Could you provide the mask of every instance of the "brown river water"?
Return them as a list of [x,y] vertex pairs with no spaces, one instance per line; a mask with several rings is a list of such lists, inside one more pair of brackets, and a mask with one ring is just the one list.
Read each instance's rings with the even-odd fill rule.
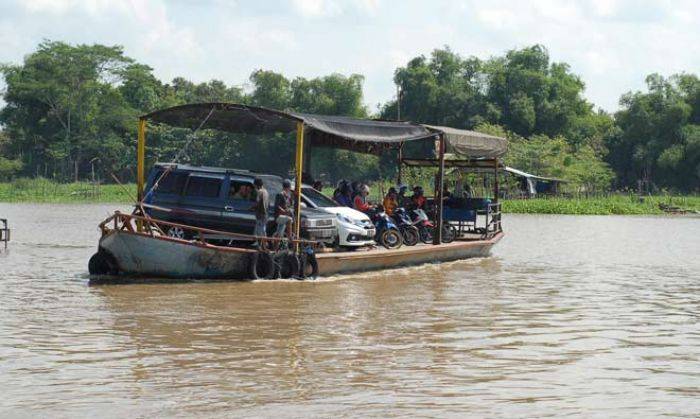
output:
[[617,417],[700,416],[700,218],[505,215],[506,235],[489,258],[304,282],[284,281],[108,285],[89,285],[86,266],[98,240],[97,224],[114,205],[30,205],[0,204],[0,218],[9,217],[14,236],[8,251],[0,253],[0,416],[84,417],[223,416],[302,417],[356,416],[505,417],[542,416]]

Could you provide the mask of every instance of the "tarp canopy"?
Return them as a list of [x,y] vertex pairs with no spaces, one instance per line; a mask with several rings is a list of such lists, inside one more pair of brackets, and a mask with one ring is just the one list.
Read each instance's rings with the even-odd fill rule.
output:
[[507,150],[507,139],[474,131],[465,130],[442,126],[423,125],[426,127],[437,132],[444,133],[446,141],[446,152],[454,154],[458,156],[488,158],[497,158],[503,156]]
[[442,132],[446,137],[448,151],[469,158],[493,158],[503,156],[506,148],[506,139],[479,133],[446,127],[421,125],[411,122],[358,119],[349,117],[320,115],[281,111],[265,108],[238,104],[215,102],[182,105],[156,111],[142,116],[143,119],[172,126],[193,129],[213,129],[234,133],[257,134],[273,134],[279,132],[287,133],[295,130],[297,122],[303,122],[306,127],[305,137],[311,146],[340,148],[365,153],[379,154],[383,150],[397,148],[405,142],[424,140],[436,140]]
[[566,183],[567,181],[563,179],[550,177],[545,177],[531,174],[511,167],[505,166],[504,170],[507,172],[519,177],[522,177],[530,179],[546,181],[550,181]]
[[260,134],[288,133],[296,130],[296,122],[303,122],[306,127],[305,138],[311,146],[342,148],[358,152],[378,154],[384,149],[397,148],[404,142],[439,138],[438,134],[420,125],[408,122],[368,120],[339,116],[330,116],[278,111],[266,108],[245,105],[225,103],[199,103],[178,106],[153,112],[141,117],[147,120],[172,126],[193,129],[214,129],[233,133]]

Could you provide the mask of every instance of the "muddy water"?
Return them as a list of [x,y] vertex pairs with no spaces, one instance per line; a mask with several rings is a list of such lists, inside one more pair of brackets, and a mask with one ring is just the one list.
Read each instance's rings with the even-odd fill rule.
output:
[[15,233],[9,251],[0,255],[0,416],[219,416],[307,417],[312,416],[562,416],[637,417],[700,416],[700,218],[505,216],[506,235],[491,258],[310,282],[196,283],[112,286],[88,286],[85,266],[99,236],[95,225],[114,206],[0,205],[0,216],[9,218]]

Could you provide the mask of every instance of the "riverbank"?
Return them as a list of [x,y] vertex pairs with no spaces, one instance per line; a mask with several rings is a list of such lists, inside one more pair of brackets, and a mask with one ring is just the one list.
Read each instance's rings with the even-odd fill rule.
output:
[[9,183],[0,183],[0,202],[17,203],[128,203],[134,201],[136,188],[134,184],[119,185],[115,184],[94,184],[86,182],[68,183],[59,183],[40,178],[36,179],[21,178]]
[[[661,205],[667,205],[691,211],[700,211],[700,196],[647,196],[640,201],[636,195],[614,195],[606,197],[584,198],[548,198],[521,200],[503,200],[503,213],[552,214],[605,215],[643,215],[664,214]],[[9,183],[0,183],[0,202],[19,203],[128,203],[133,202],[136,188],[134,184],[117,185],[113,184],[97,185],[85,182],[77,183],[58,183],[43,179],[19,179]]]

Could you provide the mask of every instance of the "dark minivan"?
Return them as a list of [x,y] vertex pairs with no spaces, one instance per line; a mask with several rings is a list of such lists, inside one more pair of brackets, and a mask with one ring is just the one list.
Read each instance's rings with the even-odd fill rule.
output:
[[[255,201],[255,189],[252,183],[256,177],[261,178],[269,194],[269,221],[267,231],[270,236],[274,231],[274,198],[282,189],[282,180],[280,176],[260,174],[244,170],[192,166],[180,164],[156,163],[148,177],[145,202],[154,206],[167,208],[167,211],[150,208],[146,209],[150,215],[155,218],[176,223],[234,233],[253,234],[255,222],[255,215],[252,207]],[[337,233],[336,220],[331,214],[316,209],[303,207],[301,212],[302,222],[302,238],[330,243],[335,241]],[[171,227],[166,233],[174,237],[188,239],[187,232],[177,227]],[[158,188],[152,190],[153,184],[160,178]]]

